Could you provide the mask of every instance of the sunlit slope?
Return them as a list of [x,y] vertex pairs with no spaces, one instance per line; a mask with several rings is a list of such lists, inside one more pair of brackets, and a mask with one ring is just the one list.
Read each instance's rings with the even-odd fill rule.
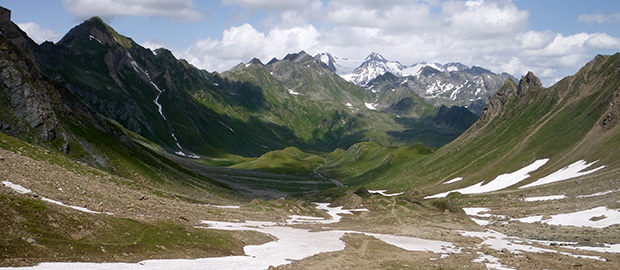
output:
[[[501,174],[513,172],[531,164],[536,160],[548,158],[548,163],[531,173],[531,177],[518,185],[522,185],[548,175],[579,160],[584,160],[590,162],[599,160],[597,165],[606,165],[605,169],[599,171],[595,174],[604,177],[619,166],[620,156],[617,150],[620,143],[618,123],[620,95],[620,75],[617,68],[620,64],[620,54],[610,56],[598,56],[573,76],[567,77],[550,88],[543,88],[539,79],[529,72],[518,84],[508,82],[491,100],[480,120],[456,140],[441,148],[431,155],[406,161],[406,166],[390,167],[385,169],[383,174],[379,174],[368,184],[396,189],[426,189],[425,193],[432,194],[467,186],[483,181],[489,181]],[[462,176],[464,180],[446,186],[441,183]]]

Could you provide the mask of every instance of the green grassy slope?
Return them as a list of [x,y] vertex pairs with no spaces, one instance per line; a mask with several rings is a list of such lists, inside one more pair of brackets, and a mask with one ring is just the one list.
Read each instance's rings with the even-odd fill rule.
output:
[[[456,140],[441,148],[431,155],[416,159],[405,161],[398,166],[403,169],[395,173],[381,173],[371,182],[377,185],[398,190],[425,188],[427,193],[435,193],[466,186],[485,180],[490,181],[500,174],[516,171],[538,159],[549,158],[549,163],[532,174],[532,179],[549,174],[578,160],[596,161],[610,169],[619,167],[620,155],[617,151],[620,135],[620,130],[617,126],[620,74],[615,66],[620,65],[620,54],[611,56],[598,56],[573,76],[568,77],[549,88],[543,88],[537,78],[532,74],[525,76],[518,85],[508,82],[493,98],[479,121]],[[441,182],[463,176],[465,180],[449,185],[441,185]],[[393,172],[388,168],[386,172]]]

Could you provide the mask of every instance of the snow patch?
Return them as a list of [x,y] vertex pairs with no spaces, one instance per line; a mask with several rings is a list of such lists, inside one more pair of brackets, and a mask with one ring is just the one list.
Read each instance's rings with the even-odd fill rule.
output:
[[375,106],[379,104],[367,103],[365,103],[365,107],[369,109],[370,110],[377,110]]
[[487,230],[483,232],[458,231],[463,236],[474,237],[482,239],[484,241],[477,247],[487,247],[499,251],[507,250],[514,254],[519,254],[524,252],[541,253],[557,253],[578,258],[584,258],[604,261],[604,259],[598,256],[592,256],[582,255],[565,252],[560,252],[555,250],[538,247],[526,244],[526,240],[516,237],[511,237],[493,230]]
[[602,192],[595,193],[587,195],[580,195],[576,197],[578,198],[587,198],[599,196],[602,196],[613,193],[620,191],[620,189],[616,189],[618,190],[610,190]]
[[568,196],[564,195],[550,195],[552,196],[548,196],[532,197],[524,198],[524,201],[529,202],[544,201],[555,200],[564,199]]
[[[40,196],[40,200],[44,201],[65,207],[71,208],[82,212],[99,214],[103,214],[104,212],[100,212],[91,210],[84,207],[74,206],[65,204],[59,201]],[[2,183],[6,186],[21,194],[25,194],[32,193],[32,191],[20,185],[12,183],[13,182],[7,181],[3,181]],[[113,213],[111,213],[105,212],[105,215],[106,214],[113,215]]]
[[490,192],[500,190],[511,186],[516,184],[529,177],[530,177],[529,173],[538,169],[547,163],[549,159],[540,159],[525,167],[519,170],[512,173],[504,174],[497,176],[495,179],[488,183],[484,184],[484,181],[468,187],[450,191],[430,196],[425,197],[425,199],[434,198],[439,198],[447,196],[451,192],[459,192],[463,194],[474,194]]
[[242,206],[226,205],[210,205],[208,206],[218,208],[225,209],[238,209]]
[[291,89],[287,89],[288,93],[292,95],[299,95],[299,93]]
[[20,185],[12,183],[13,182],[7,181],[3,181],[2,183],[9,188],[10,188],[17,192],[18,193],[23,194],[32,193],[32,191]]
[[404,192],[395,193],[391,193],[391,194],[386,193],[387,190],[368,190],[369,193],[378,194],[382,195],[383,196],[389,197],[396,196],[404,194]]
[[462,177],[459,177],[455,178],[451,180],[445,182],[442,184],[449,184],[457,182],[463,180],[463,178]]
[[551,225],[583,227],[604,228],[614,225],[620,224],[620,211],[614,209],[610,209],[604,206],[600,206],[595,208],[576,212],[553,215],[548,219],[543,219],[542,215],[533,216],[515,219],[510,220],[526,223],[530,223],[539,222]]
[[485,254],[481,252],[477,252],[478,256],[479,257],[471,261],[477,263],[484,263],[487,269],[504,270],[516,270],[515,268],[511,268],[501,264],[500,259],[491,255]]
[[604,168],[604,165],[594,169],[588,171],[582,172],[581,171],[589,167],[598,161],[593,162],[588,164],[585,160],[580,160],[551,174],[547,176],[529,184],[519,187],[520,189],[524,188],[533,187],[556,182],[570,179],[586,175],[597,171]]

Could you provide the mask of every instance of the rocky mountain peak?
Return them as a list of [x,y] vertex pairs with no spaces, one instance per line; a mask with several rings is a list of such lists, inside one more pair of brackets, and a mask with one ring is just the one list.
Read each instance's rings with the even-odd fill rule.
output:
[[117,33],[113,28],[108,25],[99,17],[94,16],[79,25],[71,29],[58,43],[59,46],[71,47],[78,41],[88,40],[90,42],[97,42],[103,45],[119,45],[125,48],[130,48],[136,43],[129,38],[123,36]]
[[365,61],[370,61],[386,63],[389,61],[383,57],[383,56],[378,53],[374,52],[371,52],[365,59]]
[[334,58],[331,54],[327,53],[320,53],[314,56],[315,59],[324,63],[328,68],[329,69],[334,72],[337,72],[336,62]]
[[250,64],[258,65],[260,66],[264,66],[264,65],[261,60],[257,58],[253,58],[249,63]]
[[306,60],[309,58],[315,59],[303,50],[298,53],[295,53],[289,54],[282,59],[290,61],[299,62]]
[[535,76],[533,72],[529,71],[526,75],[522,77],[517,88],[517,95],[521,97],[526,95],[530,92],[535,89],[541,88],[542,84],[539,78]]

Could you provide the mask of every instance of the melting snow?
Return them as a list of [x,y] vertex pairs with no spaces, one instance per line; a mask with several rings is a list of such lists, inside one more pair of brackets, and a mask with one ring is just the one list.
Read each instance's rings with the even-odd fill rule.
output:
[[287,89],[288,93],[292,95],[299,95],[299,93],[291,89]]
[[[41,200],[55,204],[62,206],[67,207],[80,211],[84,212],[89,213],[101,214],[102,212],[95,211],[88,209],[84,207],[73,206],[71,205],[67,205],[61,202],[51,199],[45,197],[41,197]],[[110,214],[112,213],[107,213]]]
[[516,219],[511,219],[525,223],[531,223],[538,222],[545,223],[550,225],[569,226],[583,227],[602,228],[608,227],[614,225],[620,224],[620,211],[601,206],[591,209],[569,213],[553,215],[548,219],[543,219],[542,215],[528,217]]
[[208,205],[211,207],[226,209],[239,209],[240,207],[241,206],[237,206],[231,205],[230,206],[224,205]]
[[[41,196],[40,199],[43,201],[70,208],[80,211],[88,213],[102,214],[103,212],[94,211],[83,207],[68,205],[58,201],[44,197]],[[21,194],[33,193],[32,192],[32,191],[20,185],[12,183],[13,182],[7,181],[3,181],[2,183],[6,186]],[[106,211],[106,214],[113,215],[113,213],[107,213]]]
[[515,268],[511,268],[501,264],[500,259],[491,255],[488,255],[481,252],[477,252],[478,256],[479,257],[471,261],[473,262],[482,263],[484,263],[487,269],[504,270],[515,270]]
[[13,182],[7,181],[3,181],[2,183],[6,186],[12,189],[18,193],[23,194],[31,193],[32,191],[20,185],[12,183]]
[[463,208],[463,209],[467,215],[473,216],[486,217],[490,217],[493,215],[486,213],[488,214],[479,214],[483,212],[487,212],[492,211],[488,208],[476,207],[472,207],[470,208]]
[[388,190],[368,190],[369,193],[378,194],[379,194],[383,196],[389,197],[396,196],[404,194],[404,192],[395,193],[389,194],[385,192]]
[[549,175],[536,181],[518,188],[524,188],[533,187],[551,183],[561,181],[578,177],[586,175],[598,171],[606,166],[601,166],[594,169],[588,171],[582,172],[581,171],[589,167],[598,161],[587,164],[585,160],[580,160]]
[[490,192],[500,190],[512,186],[529,177],[529,173],[538,169],[548,162],[549,159],[540,159],[525,167],[519,170],[512,173],[504,174],[498,176],[493,180],[489,183],[483,184],[484,181],[468,187],[450,191],[430,196],[425,197],[426,199],[431,198],[439,198],[447,196],[451,192],[459,192],[463,194],[474,194]]
[[552,196],[548,196],[532,197],[524,198],[524,201],[529,202],[544,201],[555,200],[564,199],[568,196],[564,195],[550,195]]
[[587,198],[591,197],[602,196],[613,193],[620,191],[620,189],[616,189],[618,190],[612,190],[601,192],[596,193],[587,195],[580,195],[576,197],[578,198]]
[[[211,229],[239,231],[255,231],[272,235],[278,240],[260,245],[248,245],[244,247],[245,256],[236,256],[196,259],[148,260],[137,263],[42,263],[32,268],[37,269],[52,269],[65,270],[69,268],[82,269],[202,269],[206,267],[210,269],[266,269],[272,266],[286,265],[299,260],[321,253],[339,251],[345,249],[345,243],[340,239],[346,234],[361,234],[373,237],[392,245],[410,251],[423,251],[439,253],[443,255],[447,255],[462,252],[450,242],[423,239],[414,237],[391,235],[342,230],[324,231],[313,231],[288,227],[271,222],[248,221],[241,223],[210,221],[202,221]],[[315,223],[320,222],[332,223],[337,222],[335,217],[344,214],[350,214],[352,210],[344,210],[340,207],[333,208],[319,203],[317,208],[326,210],[334,218],[327,220],[321,218],[296,216],[288,220],[296,224],[300,221]],[[366,209],[359,209],[356,211],[363,211]]]
[[499,232],[492,230],[487,230],[484,232],[480,232],[458,231],[463,236],[482,238],[483,242],[477,246],[482,247],[488,247],[497,251],[507,250],[516,254],[524,252],[543,253],[557,253],[578,258],[584,258],[598,260],[605,260],[598,256],[591,256],[574,254],[566,252],[560,252],[555,250],[537,247],[530,245],[524,244],[526,241],[520,238],[507,236]]
[[365,103],[366,108],[368,108],[370,110],[377,110],[375,106],[379,104],[367,103]]
[[451,180],[445,182],[442,184],[449,184],[457,182],[463,180],[463,178],[462,177],[459,177],[455,178]]

